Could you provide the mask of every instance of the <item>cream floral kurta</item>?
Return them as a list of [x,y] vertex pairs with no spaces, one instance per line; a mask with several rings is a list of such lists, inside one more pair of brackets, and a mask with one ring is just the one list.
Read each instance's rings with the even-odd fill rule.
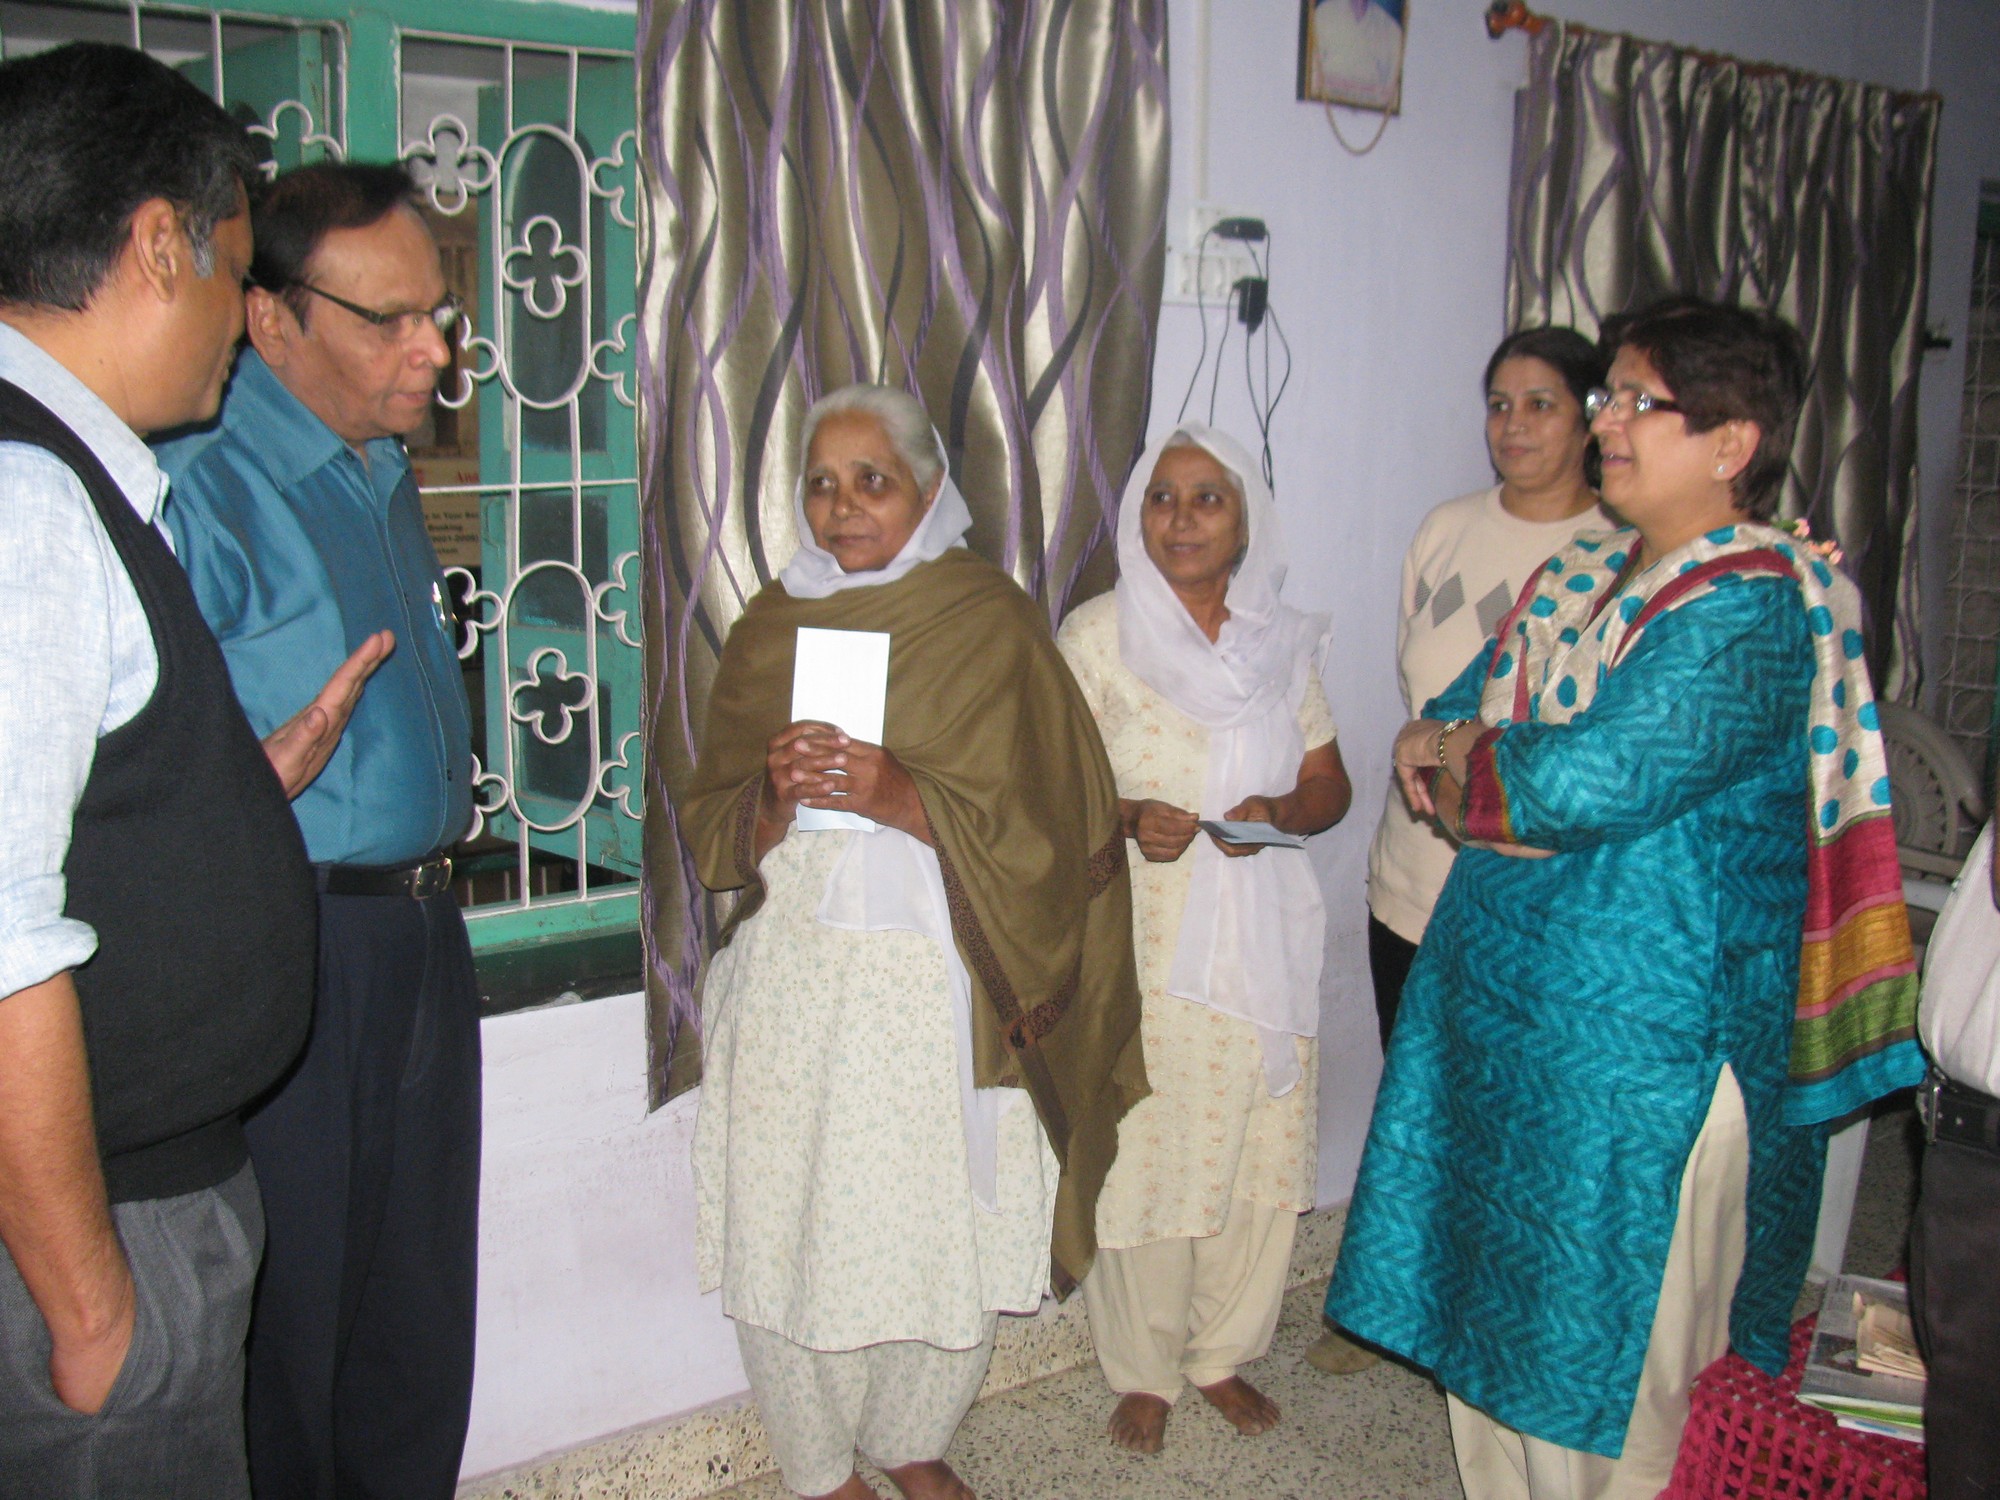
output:
[[[1096,1210],[1099,1245],[1117,1250],[1169,1238],[1210,1236],[1221,1231],[1234,1197],[1297,1213],[1313,1207],[1316,1171],[1317,1041],[1299,1039],[1302,1080],[1275,1100],[1266,1089],[1257,1034],[1251,1024],[1165,992],[1193,864],[1189,854],[1167,865],[1144,860],[1135,849],[1131,863],[1136,956],[1143,999],[1142,1036],[1151,1093],[1120,1124],[1118,1153]],[[1209,732],[1128,671],[1120,661],[1115,596],[1106,595],[1078,607],[1058,634],[1060,647],[1096,717],[1122,799],[1156,799],[1197,811],[1206,778]],[[1295,690],[1304,745],[1314,749],[1335,739],[1335,726],[1320,682],[1309,672]],[[1302,854],[1273,848],[1255,858],[1304,858]]]
[[978,1208],[969,1186],[946,969],[935,942],[910,932],[847,932],[814,920],[830,874],[853,833],[792,831],[762,862],[768,900],[711,964],[704,988],[705,1072],[695,1142],[698,1271],[703,1290],[722,1289],[724,1312],[816,1350],[845,1350],[890,1340],[918,1340],[954,1350],[982,1342],[987,1311],[1033,1312],[1046,1286],[1058,1167],[1026,1093],[1013,1091],[998,1128],[997,1214]]

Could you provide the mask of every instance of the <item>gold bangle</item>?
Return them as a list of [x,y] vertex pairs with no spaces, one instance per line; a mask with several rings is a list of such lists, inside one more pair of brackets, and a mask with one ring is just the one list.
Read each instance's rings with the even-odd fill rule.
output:
[[1449,735],[1473,721],[1461,718],[1448,721],[1438,735],[1436,746],[1437,763],[1441,770],[1447,768],[1445,743]]

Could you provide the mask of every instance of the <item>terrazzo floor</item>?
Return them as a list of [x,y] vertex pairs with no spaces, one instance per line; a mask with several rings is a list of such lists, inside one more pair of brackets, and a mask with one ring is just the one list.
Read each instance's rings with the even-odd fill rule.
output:
[[[1190,1390],[1169,1421],[1166,1451],[1146,1458],[1114,1449],[1103,1434],[1112,1401],[1094,1365],[1065,1372],[990,1399],[974,1408],[961,1427],[948,1459],[983,1500],[1262,1500],[1462,1500],[1452,1460],[1442,1394],[1422,1375],[1386,1361],[1360,1374],[1333,1378],[1311,1369],[1301,1356],[1319,1334],[1321,1287],[1302,1287],[1288,1295],[1272,1353],[1244,1373],[1279,1404],[1284,1419],[1274,1433],[1243,1439]],[[1851,1272],[1883,1276],[1900,1263],[1915,1187],[1916,1143],[1913,1114],[1906,1108],[1884,1114],[1872,1127],[1845,1264]],[[725,1491],[726,1500],[783,1500],[788,1494],[776,1474]],[[885,1498],[897,1493],[884,1477],[864,1468],[864,1475]],[[1809,1288],[1800,1309],[1817,1302],[1817,1288]]]

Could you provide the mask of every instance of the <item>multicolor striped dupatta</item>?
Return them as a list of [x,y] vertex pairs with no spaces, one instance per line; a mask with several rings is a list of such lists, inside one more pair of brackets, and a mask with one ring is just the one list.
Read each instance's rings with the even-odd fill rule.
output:
[[1515,840],[1492,750],[1510,723],[1563,723],[1582,712],[1652,619],[1693,599],[1757,573],[1791,577],[1801,589],[1816,660],[1805,745],[1811,788],[1808,888],[1785,1117],[1793,1125],[1831,1121],[1923,1076],[1924,1065],[1916,1038],[1917,979],[1892,822],[1885,752],[1863,651],[1858,593],[1848,579],[1785,531],[1744,522],[1712,531],[1662,559],[1613,595],[1638,536],[1631,528],[1582,535],[1532,577],[1498,632],[1500,643],[1483,693],[1480,717],[1495,727],[1480,738],[1470,758],[1463,824],[1467,837],[1488,841]]

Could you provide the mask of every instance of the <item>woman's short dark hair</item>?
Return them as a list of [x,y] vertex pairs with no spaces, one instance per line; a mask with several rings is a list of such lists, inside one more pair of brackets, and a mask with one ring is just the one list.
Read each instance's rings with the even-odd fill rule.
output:
[[255,246],[250,278],[260,288],[283,297],[303,326],[308,320],[311,298],[301,290],[311,259],[327,235],[340,230],[366,228],[383,220],[398,207],[415,205],[418,188],[406,168],[399,164],[320,162],[282,173],[251,202]]
[[1766,312],[1689,297],[1675,297],[1605,321],[1602,340],[1607,357],[1625,348],[1643,354],[1664,381],[1690,432],[1707,432],[1733,419],[1756,422],[1760,435],[1756,453],[1732,483],[1736,508],[1753,521],[1769,521],[1777,512],[1806,383],[1807,359],[1803,340],[1792,324]]
[[82,312],[108,279],[126,240],[133,214],[147,201],[163,199],[179,212],[200,275],[214,274],[214,226],[241,211],[245,184],[255,179],[259,160],[244,130],[186,78],[140,51],[106,44],[76,43],[0,64],[0,302]]
[[[1582,411],[1589,392],[1603,383],[1609,361],[1597,345],[1571,327],[1556,325],[1548,325],[1516,331],[1502,340],[1488,360],[1481,391],[1489,394],[1501,364],[1512,358],[1538,359],[1556,370],[1578,404],[1578,420],[1587,428],[1589,424]],[[1583,458],[1584,481],[1594,490],[1601,484],[1601,459],[1594,439],[1587,442]]]
[[1535,358],[1557,370],[1581,409],[1590,390],[1603,384],[1609,358],[1585,336],[1568,326],[1547,325],[1518,331],[1503,338],[1490,357],[1483,376],[1482,393],[1489,391],[1500,366],[1510,358]]

